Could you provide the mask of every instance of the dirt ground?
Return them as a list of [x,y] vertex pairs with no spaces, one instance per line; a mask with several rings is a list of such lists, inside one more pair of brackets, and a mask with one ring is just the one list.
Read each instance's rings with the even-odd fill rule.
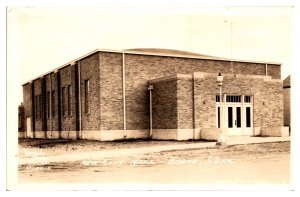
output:
[[203,143],[203,141],[169,141],[147,140],[129,140],[123,141],[103,142],[92,140],[58,140],[36,139],[19,139],[19,157],[26,155],[26,150],[30,149],[31,151],[38,152],[42,150],[45,155],[57,155],[71,153],[81,152],[86,151],[109,150],[129,148],[148,147],[152,146],[169,145],[183,144],[194,143]]
[[[268,143],[225,146],[210,148],[188,150],[168,151],[147,154],[129,157],[124,157],[87,160],[72,162],[55,162],[36,165],[19,165],[19,183],[25,183],[35,182],[42,183],[133,183],[138,184],[143,183],[162,184],[185,183],[189,184],[200,183],[232,183],[236,184],[241,183],[288,184],[290,179],[290,142],[278,142],[276,143]],[[19,143],[19,158],[21,159],[28,156],[28,148],[36,154],[41,152],[47,156],[53,154],[69,154],[66,150],[76,152],[95,150],[119,149],[126,148],[184,143],[196,143],[194,142],[158,141],[109,142],[106,143],[93,141],[59,141],[49,144],[47,140],[44,141],[24,140]]]

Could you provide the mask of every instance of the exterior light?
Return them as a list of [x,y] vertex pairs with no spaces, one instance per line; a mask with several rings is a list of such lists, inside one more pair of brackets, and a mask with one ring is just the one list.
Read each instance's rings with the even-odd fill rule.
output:
[[223,121],[223,115],[224,111],[223,113],[222,94],[223,77],[220,72],[217,77],[217,81],[219,88],[219,94],[220,102],[219,100],[220,114],[219,118],[220,120],[220,131],[217,144],[220,145],[225,144],[226,138],[226,133],[224,132],[223,123],[224,119]]
[[217,81],[219,86],[222,86],[223,78],[223,77],[220,72],[217,77]]

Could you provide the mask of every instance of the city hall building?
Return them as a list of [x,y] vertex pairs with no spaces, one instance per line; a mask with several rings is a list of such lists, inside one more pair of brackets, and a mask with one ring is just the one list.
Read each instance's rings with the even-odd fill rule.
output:
[[[135,49],[122,51],[96,50],[45,74],[23,84],[23,100],[19,116],[21,124],[19,128],[19,137],[31,138],[68,139],[93,139],[103,141],[130,139],[193,140],[217,140],[222,132],[229,136],[241,135],[256,136],[283,136],[288,135],[288,128],[283,127],[283,83],[281,79],[281,65],[277,63],[234,60],[203,55],[181,51],[157,49]],[[217,81],[218,75],[223,77],[222,85]]]

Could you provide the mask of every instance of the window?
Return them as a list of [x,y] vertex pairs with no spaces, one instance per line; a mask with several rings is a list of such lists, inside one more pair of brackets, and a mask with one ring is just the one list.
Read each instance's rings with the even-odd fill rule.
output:
[[51,94],[51,106],[52,110],[51,108],[52,113],[52,117],[56,116],[55,115],[55,91],[53,90]]
[[65,116],[65,98],[66,100],[65,93],[65,87],[62,87],[62,116]]
[[218,123],[217,128],[220,128],[220,107],[218,107],[218,111],[217,114],[218,112],[217,118],[218,116],[218,121],[217,119]]
[[41,94],[38,96],[39,100],[39,117],[41,120],[42,114],[42,101]]
[[233,107],[228,107],[228,128],[232,128],[233,126],[233,121],[232,123],[233,119]]
[[232,96],[228,95],[230,96],[226,96],[226,102],[235,102],[240,103],[241,101],[241,96]]
[[34,102],[34,105],[35,119],[40,119],[42,114],[42,103],[41,94],[37,95],[34,97],[35,104]]
[[46,100],[47,104],[46,102],[47,108],[47,118],[50,118],[50,92],[47,92],[47,102]]
[[244,102],[247,103],[251,103],[251,96],[244,96]]
[[89,113],[90,112],[89,109],[90,111],[89,107],[89,103],[90,97],[89,99],[90,94],[89,96],[90,93],[89,80],[85,80],[84,84],[85,96],[85,113]]
[[216,97],[216,102],[220,102],[220,96],[218,94]]
[[35,111],[34,109],[35,115],[35,119],[38,119],[38,110],[39,112],[38,108],[39,104],[38,105],[39,100],[38,102],[38,97],[37,94],[34,98],[34,102],[35,100],[34,105],[34,107]]
[[68,109],[68,115],[71,115],[71,87],[69,84],[67,91],[67,104],[68,106],[67,105]]
[[251,108],[250,107],[246,107],[246,127],[251,127]]

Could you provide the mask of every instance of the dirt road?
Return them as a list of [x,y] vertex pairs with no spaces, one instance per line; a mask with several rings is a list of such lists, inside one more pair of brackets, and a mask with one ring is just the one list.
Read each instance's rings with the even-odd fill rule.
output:
[[290,142],[279,142],[277,143],[272,143],[241,145],[230,146],[226,147],[189,150],[171,151],[147,154],[129,157],[124,157],[87,160],[72,162],[48,163],[37,165],[19,165],[19,181],[22,183],[36,182],[41,183],[139,183],[203,183],[267,183],[285,184],[289,183],[290,177]]

